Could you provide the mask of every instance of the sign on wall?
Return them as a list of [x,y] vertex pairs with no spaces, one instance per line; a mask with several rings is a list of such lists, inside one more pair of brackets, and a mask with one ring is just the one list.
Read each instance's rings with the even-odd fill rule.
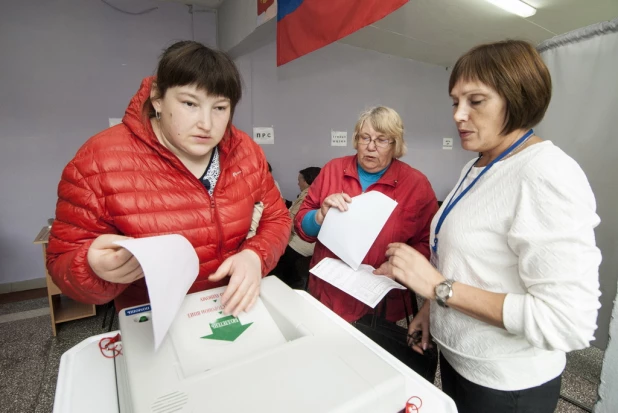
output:
[[443,138],[443,145],[442,149],[447,150],[452,150],[453,148],[453,138]]
[[261,145],[268,144],[274,144],[274,127],[253,127],[253,138],[255,142]]
[[347,146],[347,131],[333,131],[332,129],[331,134],[331,146],[343,146],[343,147]]

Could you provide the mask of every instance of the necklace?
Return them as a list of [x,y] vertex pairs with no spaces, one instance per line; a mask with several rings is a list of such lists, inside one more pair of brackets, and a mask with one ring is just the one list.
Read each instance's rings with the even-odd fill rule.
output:
[[[530,136],[529,136],[513,149],[508,155],[501,159],[502,160],[508,159],[510,157],[518,153],[522,149],[523,149],[528,140],[534,136],[532,133]],[[479,160],[483,158],[483,157],[482,153],[479,157]]]
[[507,159],[512,156],[520,152],[524,147],[527,142],[533,136],[532,134],[528,137],[509,154],[505,157],[504,156],[503,160]]

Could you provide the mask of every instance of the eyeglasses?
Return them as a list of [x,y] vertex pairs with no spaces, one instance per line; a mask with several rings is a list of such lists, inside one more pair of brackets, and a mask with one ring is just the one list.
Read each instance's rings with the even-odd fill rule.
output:
[[389,139],[381,138],[371,139],[370,137],[366,136],[360,136],[358,137],[360,145],[361,144],[367,146],[372,142],[374,143],[376,147],[381,148],[386,148],[390,146],[390,145],[394,142]]

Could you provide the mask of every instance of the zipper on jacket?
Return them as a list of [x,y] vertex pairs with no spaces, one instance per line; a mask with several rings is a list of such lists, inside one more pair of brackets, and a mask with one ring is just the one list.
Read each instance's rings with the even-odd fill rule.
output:
[[[216,251],[218,260],[221,262],[223,261],[222,246],[223,248],[223,229],[219,218],[214,196],[218,187],[216,185],[212,197],[199,178],[195,177],[181,161],[177,157],[173,163],[177,161],[180,166],[181,170],[184,169],[184,173],[197,185],[202,189],[210,200],[211,214],[211,219],[212,223],[216,223],[218,233],[217,240],[218,238]],[[220,152],[220,180],[224,174],[224,159]],[[228,156],[235,150],[239,143],[238,142],[235,146],[231,147]],[[178,169],[178,165],[175,165]]]
[[[223,239],[222,226],[218,214],[214,197],[217,187],[215,187],[212,197],[201,181],[197,178],[185,167],[185,172],[190,179],[192,179],[195,184],[198,185],[208,198],[210,201],[211,219],[211,223],[216,223],[217,231],[217,246],[216,250],[217,258],[221,263],[223,261],[222,248],[222,237]],[[223,169],[221,169],[220,178],[222,175]]]
[[211,215],[214,221],[216,221],[218,233],[217,250],[217,257],[221,263],[223,261],[222,250],[223,229],[219,218],[214,197],[214,191],[213,195],[210,199],[211,205],[211,211],[212,209]]

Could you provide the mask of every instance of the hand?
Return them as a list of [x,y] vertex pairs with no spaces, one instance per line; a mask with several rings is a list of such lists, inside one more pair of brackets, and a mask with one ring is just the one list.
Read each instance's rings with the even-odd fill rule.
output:
[[332,194],[326,197],[317,213],[315,217],[316,221],[321,226],[328,211],[332,207],[339,209],[342,213],[348,210],[347,204],[352,202],[351,196],[342,192]]
[[427,299],[435,299],[435,287],[446,279],[429,263],[425,257],[413,248],[403,243],[393,243],[388,246],[386,254],[388,260],[375,270],[373,274],[380,275],[385,275],[398,281]]
[[424,350],[426,350],[433,347],[430,336],[430,302],[428,299],[420,309],[411,322],[408,329],[408,336],[407,343],[413,350],[420,354],[424,354]]
[[95,274],[105,281],[122,284],[128,284],[144,277],[143,271],[137,259],[126,249],[113,243],[117,241],[131,238],[113,234],[103,234],[96,238],[89,248],[87,254],[88,263]]
[[255,303],[260,292],[261,274],[261,258],[253,251],[248,249],[240,252],[226,259],[220,266],[215,273],[210,276],[209,280],[214,282],[219,281],[229,275],[230,279],[229,283],[221,299],[224,309],[226,315],[231,313],[236,317],[241,311],[247,311],[252,308]]

